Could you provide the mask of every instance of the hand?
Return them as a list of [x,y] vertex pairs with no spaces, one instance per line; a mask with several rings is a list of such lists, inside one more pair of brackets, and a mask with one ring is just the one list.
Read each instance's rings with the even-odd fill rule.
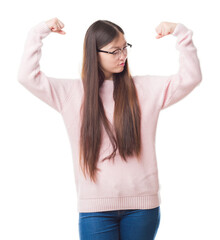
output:
[[157,39],[162,38],[162,37],[173,33],[175,28],[177,24],[178,23],[166,22],[161,22],[155,29],[158,35],[156,37]]
[[60,34],[65,34],[67,33],[61,30],[64,26],[64,25],[59,19],[55,17],[56,18],[49,19],[51,20],[46,21],[46,23],[51,30],[51,31],[56,32]]

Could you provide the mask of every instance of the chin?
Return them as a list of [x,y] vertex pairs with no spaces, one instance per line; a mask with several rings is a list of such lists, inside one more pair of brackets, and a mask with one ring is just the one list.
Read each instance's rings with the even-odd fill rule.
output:
[[125,68],[121,66],[115,71],[118,72],[122,72],[124,69]]
[[123,72],[124,70],[124,68],[123,68],[119,70],[117,71],[119,72]]

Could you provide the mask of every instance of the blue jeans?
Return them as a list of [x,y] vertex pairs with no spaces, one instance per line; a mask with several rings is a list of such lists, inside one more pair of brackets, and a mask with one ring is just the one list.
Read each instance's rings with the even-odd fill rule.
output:
[[152,209],[141,209],[119,210],[110,211],[94,212],[79,212],[79,232],[80,240],[154,240],[158,230],[160,221],[160,206]]

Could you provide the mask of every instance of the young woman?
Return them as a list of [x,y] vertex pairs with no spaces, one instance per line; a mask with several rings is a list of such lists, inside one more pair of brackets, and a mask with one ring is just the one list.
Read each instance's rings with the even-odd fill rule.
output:
[[77,207],[79,214],[79,231],[80,239],[107,240],[153,240],[156,236],[160,221],[160,194],[155,146],[155,135],[157,122],[160,111],[179,101],[192,91],[202,81],[202,76],[197,52],[192,40],[192,31],[181,23],[161,22],[156,29],[158,39],[170,34],[177,37],[176,47],[180,54],[179,70],[177,74],[166,76],[147,75],[139,76],[131,76],[128,63],[129,49],[133,46],[125,38],[123,29],[111,21],[103,20],[98,20],[89,27],[85,35],[83,50],[83,59],[81,77],[77,79],[60,79],[48,76],[40,70],[40,63],[42,39],[52,32],[62,34],[66,33],[62,30],[65,26],[57,17],[46,21],[42,21],[31,29],[28,34],[18,74],[18,81],[36,96],[59,112],[63,118],[71,145],[74,168],[75,181],[77,192]]

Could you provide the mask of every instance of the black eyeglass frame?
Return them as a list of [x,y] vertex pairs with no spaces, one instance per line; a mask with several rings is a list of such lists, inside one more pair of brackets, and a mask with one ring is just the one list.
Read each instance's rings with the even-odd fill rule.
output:
[[[115,51],[119,50],[119,49],[114,50],[113,52],[105,51],[98,49],[97,50],[98,52],[102,52],[110,54],[114,54]],[[132,47],[132,44],[128,43],[127,42],[127,46],[126,46],[121,49],[120,50],[121,50],[128,46],[131,47]]]

